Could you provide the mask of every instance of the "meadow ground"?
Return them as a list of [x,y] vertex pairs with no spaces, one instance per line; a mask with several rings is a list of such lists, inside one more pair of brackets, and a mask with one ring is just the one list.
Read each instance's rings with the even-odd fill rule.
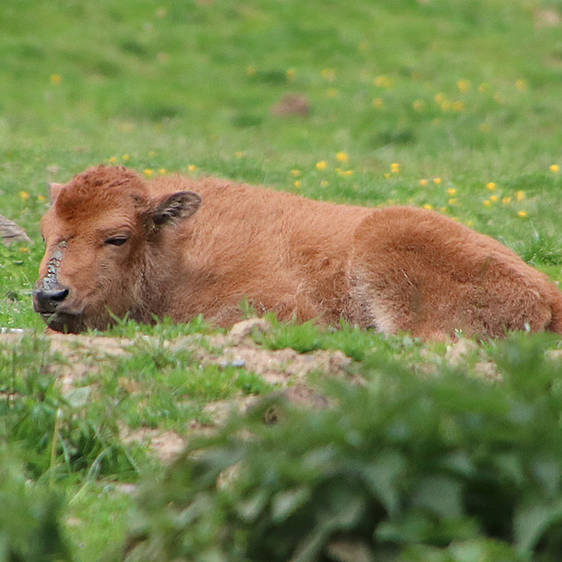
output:
[[[63,532],[75,560],[98,560],[101,552],[122,541],[132,500],[128,486],[162,465],[145,443],[165,435],[170,441],[213,424],[216,407],[233,398],[263,396],[280,385],[279,379],[265,377],[249,358],[222,357],[221,349],[230,347],[200,319],[187,326],[162,325],[151,328],[125,323],[114,330],[110,341],[93,334],[89,340],[60,345],[44,336],[42,320],[33,313],[30,295],[42,251],[38,223],[47,206],[47,182],[67,180],[88,166],[102,162],[131,166],[149,177],[177,171],[195,176],[211,174],[296,192],[315,198],[366,205],[409,204],[434,208],[504,242],[534,266],[562,282],[562,81],[561,4],[554,0],[426,0],[331,2],[284,0],[158,2],[154,0],[86,3],[68,0],[5,2],[0,11],[0,213],[24,226],[34,244],[0,245],[0,327],[24,329],[28,334],[0,339],[0,443],[25,467],[27,479],[60,495]],[[353,361],[344,368],[347,378],[369,379],[373,361],[392,361],[418,375],[448,370],[455,353],[442,344],[421,344],[404,335],[388,338],[347,327],[335,333],[312,328],[273,324],[271,333],[253,335],[253,351],[291,348],[302,354],[324,350],[341,351]],[[469,346],[461,367],[471,373],[503,374],[494,360],[524,340],[488,343],[479,351]],[[526,336],[537,347],[554,357],[561,347],[560,338]],[[312,378],[327,369],[321,360]]]

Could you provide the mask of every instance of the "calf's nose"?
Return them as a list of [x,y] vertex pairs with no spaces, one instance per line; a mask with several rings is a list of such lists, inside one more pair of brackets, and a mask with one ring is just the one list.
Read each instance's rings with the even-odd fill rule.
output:
[[33,294],[34,298],[34,305],[37,312],[48,313],[54,312],[59,304],[69,295],[69,288],[60,288],[44,289],[36,289]]

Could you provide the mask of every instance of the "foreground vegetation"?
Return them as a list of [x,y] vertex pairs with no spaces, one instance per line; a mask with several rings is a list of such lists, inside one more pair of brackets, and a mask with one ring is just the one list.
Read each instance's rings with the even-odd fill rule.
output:
[[[125,321],[106,337],[56,338],[44,336],[41,319],[33,313],[30,296],[42,252],[38,224],[47,204],[47,181],[62,181],[98,162],[133,166],[148,177],[178,171],[191,175],[214,174],[336,201],[370,205],[405,203],[432,207],[505,242],[530,263],[562,282],[560,87],[560,4],[554,1],[450,0],[379,2],[210,2],[102,1],[92,4],[63,0],[52,5],[32,0],[2,6],[0,19],[0,213],[23,225],[35,243],[0,246],[0,328],[25,330],[25,334],[0,334],[0,505],[0,560],[113,560],[124,557],[141,560],[556,560],[562,546],[561,340],[550,335],[516,335],[501,343],[424,344],[404,335],[385,337],[344,326],[338,331],[275,323],[264,333],[256,331],[242,344],[248,353],[269,353],[283,367],[283,348],[293,348],[315,366],[304,375],[267,376],[235,354],[236,344],[198,319],[186,326],[139,326]],[[315,389],[304,410],[286,403],[282,385]],[[313,354],[338,349],[350,359],[332,373]],[[248,406],[250,412],[221,425],[229,410]],[[299,94],[302,110],[291,112],[287,94]],[[187,442],[188,448],[169,469],[169,448],[176,454]]]

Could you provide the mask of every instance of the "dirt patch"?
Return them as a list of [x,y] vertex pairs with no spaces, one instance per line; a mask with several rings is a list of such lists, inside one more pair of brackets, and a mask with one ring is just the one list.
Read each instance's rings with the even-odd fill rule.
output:
[[[184,336],[163,342],[159,339],[141,335],[136,339],[51,333],[39,336],[48,340],[50,353],[58,356],[56,361],[47,366],[48,372],[55,376],[63,394],[73,401],[75,391],[82,387],[86,377],[93,377],[107,366],[107,361],[127,356],[135,352],[141,342],[163,346],[171,352],[189,351],[192,357],[203,365],[214,365],[244,369],[259,375],[267,382],[277,387],[283,398],[297,405],[310,408],[327,407],[328,401],[308,385],[306,376],[315,372],[331,376],[348,376],[352,360],[340,351],[321,350],[310,353],[302,354],[292,349],[269,350],[255,344],[251,336],[256,332],[267,333],[271,328],[268,322],[261,319],[253,319],[236,324],[227,335],[200,335]],[[120,428],[120,436],[125,443],[134,442],[148,446],[160,460],[168,463],[186,446],[188,434],[207,432],[224,423],[233,413],[243,413],[261,398],[253,396],[240,396],[233,399],[210,402],[205,406],[204,411],[212,421],[212,425],[206,425],[196,422],[185,427],[185,435],[177,432],[145,428],[134,430],[124,426]],[[0,333],[0,344],[17,345],[27,332],[23,331],[15,333]],[[142,391],[136,382],[123,378],[118,383],[130,393]]]
[[136,430],[132,430],[124,425],[120,425],[119,430],[119,434],[124,444],[134,443],[148,447],[160,461],[167,464],[173,461],[183,450],[187,444],[187,437],[176,432],[172,431],[165,431],[147,428],[141,428]]

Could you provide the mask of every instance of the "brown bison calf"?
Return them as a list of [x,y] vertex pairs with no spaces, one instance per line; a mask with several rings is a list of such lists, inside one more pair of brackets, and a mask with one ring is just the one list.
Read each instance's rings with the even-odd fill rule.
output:
[[226,327],[240,319],[242,302],[245,298],[260,315],[270,310],[283,320],[315,320],[337,326],[341,318],[358,326],[388,333],[407,331],[423,338],[447,338],[459,330],[470,336],[503,336],[508,330],[550,330],[562,334],[562,294],[547,277],[529,266],[502,244],[436,213],[411,207],[367,208],[309,200],[295,195],[211,178],[193,180],[179,176],[164,177],[149,181],[127,168],[98,166],[79,174],[66,185],[51,185],[52,206],[41,221],[46,250],[34,296],[34,306],[50,327],[58,331],[77,332],[90,328],[105,329],[117,318],[128,317],[147,324],[165,316],[182,323],[201,313],[209,322]]

